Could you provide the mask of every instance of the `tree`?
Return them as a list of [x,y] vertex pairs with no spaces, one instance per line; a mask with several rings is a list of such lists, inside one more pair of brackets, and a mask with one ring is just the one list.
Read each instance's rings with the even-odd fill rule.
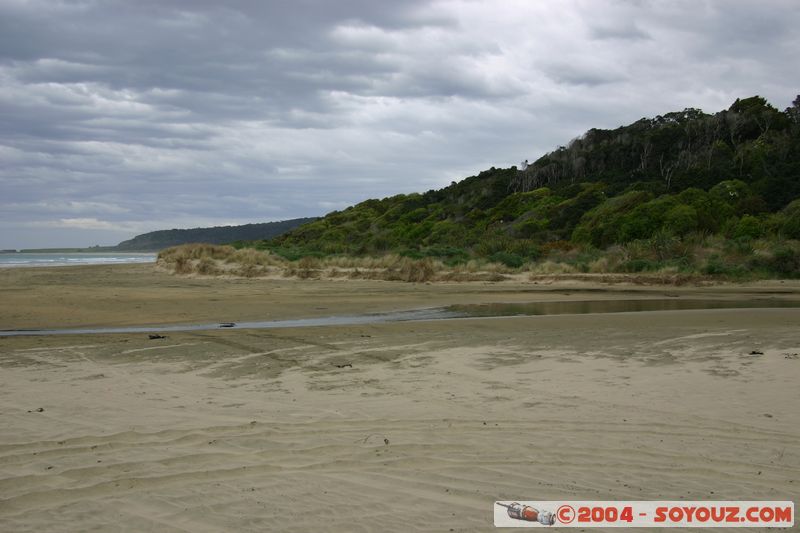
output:
[[786,113],[794,124],[800,124],[800,94],[794,100],[789,108],[787,108]]

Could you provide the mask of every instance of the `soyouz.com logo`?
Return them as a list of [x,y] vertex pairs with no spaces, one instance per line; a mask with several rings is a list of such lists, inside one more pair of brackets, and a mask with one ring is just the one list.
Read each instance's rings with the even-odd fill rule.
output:
[[494,507],[494,526],[499,527],[620,527],[764,527],[789,528],[794,526],[794,503],[790,501],[496,501]]

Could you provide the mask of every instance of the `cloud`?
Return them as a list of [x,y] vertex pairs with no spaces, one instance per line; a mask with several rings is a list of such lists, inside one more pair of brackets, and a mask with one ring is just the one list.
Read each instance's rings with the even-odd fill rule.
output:
[[61,227],[94,230],[117,230],[122,229],[120,226],[108,221],[100,220],[93,218],[68,218],[59,220],[58,223]]
[[647,0],[555,1],[424,0],[393,3],[360,0],[287,2],[238,0],[223,3],[206,0],[77,1],[7,0],[0,9],[0,248],[23,247],[31,240],[56,246],[94,244],[100,234],[111,244],[140,232],[164,228],[264,221],[315,215],[368,198],[437,188],[492,166],[506,166],[542,155],[592,127],[614,127],[641,118],[691,106],[713,111],[726,107],[737,97],[760,94],[783,108],[797,95],[800,76],[793,67],[800,42],[800,3],[778,0],[756,3],[737,0],[655,2]]

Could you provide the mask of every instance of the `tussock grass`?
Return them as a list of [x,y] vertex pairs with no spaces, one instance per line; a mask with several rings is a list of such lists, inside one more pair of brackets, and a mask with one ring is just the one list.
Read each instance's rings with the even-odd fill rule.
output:
[[199,260],[205,258],[220,260],[227,258],[235,252],[235,248],[225,245],[217,245],[198,243],[196,244],[186,244],[162,250],[159,254],[158,259],[166,261],[175,261],[181,258],[188,260]]
[[251,278],[279,274],[285,277],[293,277],[301,279],[318,279],[323,277],[361,279],[374,279],[391,281],[424,282],[435,280],[439,272],[446,268],[441,262],[430,258],[414,259],[393,254],[377,257],[338,257],[320,258],[307,256],[295,261],[289,261],[266,251],[251,249],[236,249],[230,246],[221,246],[205,244],[187,244],[163,250],[158,256],[157,265],[176,274],[210,276],[227,275]]
[[500,281],[524,274],[531,281],[557,277],[620,280],[636,283],[679,284],[693,282],[705,282],[712,279],[733,280],[768,278],[800,278],[800,241],[768,239],[727,239],[717,235],[693,234],[680,238],[660,233],[650,239],[634,241],[600,250],[588,246],[554,247],[540,260],[515,267],[478,258],[450,265],[431,257],[416,258],[392,254],[373,257],[330,256],[326,257],[307,256],[291,261],[268,251],[203,244],[184,245],[164,250],[159,255],[157,264],[161,268],[178,275],[229,276],[252,278],[278,276],[307,280],[343,278],[410,282],[409,283],[480,281]]
[[249,248],[237,249],[225,259],[226,262],[241,265],[266,266],[282,266],[286,261],[281,258],[266,251],[262,251]]
[[571,274],[576,272],[575,267],[567,263],[548,260],[530,265],[529,270],[531,277],[542,275]]
[[219,269],[215,260],[209,257],[204,257],[199,259],[196,266],[196,270],[198,274],[205,275],[217,275],[221,273],[221,270]]
[[195,244],[187,244],[166,249],[160,252],[157,259],[157,265],[176,274],[193,274],[205,276],[234,275],[245,277],[255,277],[267,274],[270,267],[282,265],[285,261],[265,251],[259,251],[252,249],[244,249],[238,250],[231,246],[199,243]]

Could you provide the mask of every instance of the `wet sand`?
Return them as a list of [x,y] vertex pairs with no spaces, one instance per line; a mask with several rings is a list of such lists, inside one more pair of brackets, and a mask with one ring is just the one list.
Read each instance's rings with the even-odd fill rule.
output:
[[[266,530],[397,531],[485,531],[490,529],[494,499],[758,499],[797,500],[800,493],[800,309],[732,309],[689,311],[496,318],[290,329],[184,332],[153,341],[143,334],[0,338],[0,531],[262,531]],[[583,282],[408,284],[394,282],[185,279],[156,272],[149,265],[0,270],[0,329],[129,325],[277,319],[410,309],[459,303],[632,298],[800,298],[797,283],[766,282],[749,286],[675,287],[609,286]]]

